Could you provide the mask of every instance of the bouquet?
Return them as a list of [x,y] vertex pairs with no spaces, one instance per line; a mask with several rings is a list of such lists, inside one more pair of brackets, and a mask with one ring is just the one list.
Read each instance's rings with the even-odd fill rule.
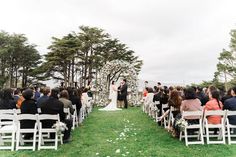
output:
[[176,126],[179,127],[180,131],[184,131],[185,127],[189,126],[188,125],[188,122],[184,119],[182,118],[178,120],[177,119]]
[[69,130],[68,129],[65,123],[61,122],[58,122],[58,121],[51,127],[54,128],[55,128],[58,134],[61,135],[63,131],[64,132],[65,130]]

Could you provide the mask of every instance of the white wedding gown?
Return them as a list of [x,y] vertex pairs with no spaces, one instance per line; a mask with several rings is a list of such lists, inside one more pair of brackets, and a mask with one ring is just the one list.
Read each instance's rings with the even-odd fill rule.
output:
[[117,87],[115,85],[111,85],[110,90],[109,99],[111,99],[111,102],[104,108],[98,110],[105,111],[117,111],[122,109],[118,108],[117,107],[117,93],[118,95],[117,91]]

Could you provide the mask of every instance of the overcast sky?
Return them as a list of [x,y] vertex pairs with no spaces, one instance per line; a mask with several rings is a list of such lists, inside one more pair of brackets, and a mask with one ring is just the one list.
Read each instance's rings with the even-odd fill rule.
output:
[[130,47],[145,62],[139,78],[147,80],[159,81],[169,83],[184,83],[199,82],[212,79],[216,69],[217,57],[223,48],[228,48],[230,37],[229,33],[231,29],[236,28],[236,0],[0,0],[0,29],[12,33],[22,33],[26,35],[31,43],[38,45],[37,48],[41,54],[46,54],[48,45],[50,45],[52,36],[61,37],[73,31],[78,31],[78,26],[83,25],[93,26],[102,28],[113,37],[119,39]]

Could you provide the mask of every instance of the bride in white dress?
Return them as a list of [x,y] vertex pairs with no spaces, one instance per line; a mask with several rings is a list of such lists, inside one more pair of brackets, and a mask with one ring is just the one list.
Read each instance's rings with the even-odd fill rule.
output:
[[112,83],[110,87],[109,99],[111,99],[111,102],[104,108],[98,110],[105,111],[113,111],[122,110],[119,108],[117,108],[117,98],[118,92],[117,92],[118,90],[115,84],[115,81],[112,81]]

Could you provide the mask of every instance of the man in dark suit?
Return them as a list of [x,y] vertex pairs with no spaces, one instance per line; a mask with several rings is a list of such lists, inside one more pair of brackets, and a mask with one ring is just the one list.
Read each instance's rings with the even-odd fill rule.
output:
[[123,79],[122,84],[120,88],[120,92],[123,100],[124,102],[124,108],[126,108],[127,110],[128,106],[127,96],[128,94],[127,90],[128,88],[126,79]]
[[[232,88],[231,92],[232,98],[227,99],[224,104],[224,107],[222,108],[232,111],[236,111],[236,86]],[[229,119],[229,123],[233,125],[236,125],[236,116],[230,116]]]
[[[59,114],[60,118],[60,121],[64,122],[67,126],[68,130],[65,130],[64,134],[63,139],[65,143],[69,142],[70,134],[72,125],[72,121],[68,119],[66,119],[66,116],[64,112],[64,106],[62,102],[58,100],[58,96],[59,92],[60,92],[58,88],[55,88],[51,90],[51,94],[49,98],[44,102],[40,106],[42,114]],[[47,128],[51,128],[52,126],[55,122],[50,120],[43,122],[43,127]],[[52,136],[53,138],[53,135]]]

